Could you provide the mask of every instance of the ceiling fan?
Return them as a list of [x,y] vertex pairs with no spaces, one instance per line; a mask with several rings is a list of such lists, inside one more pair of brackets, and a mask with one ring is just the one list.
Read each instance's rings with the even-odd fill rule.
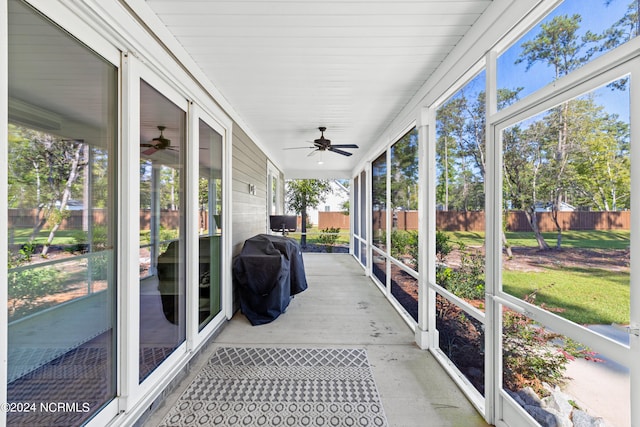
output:
[[355,149],[360,148],[355,144],[331,144],[331,140],[324,138],[324,131],[326,131],[326,127],[319,127],[321,134],[320,138],[313,140],[313,147],[296,147],[291,149],[304,148],[310,148],[314,150],[307,156],[311,156],[320,151],[329,151],[346,156],[351,156],[353,153],[342,150],[344,148],[351,148]]
[[171,140],[164,137],[163,132],[166,128],[165,126],[156,126],[160,131],[160,135],[153,139],[151,143],[141,143],[140,146],[148,148],[142,152],[142,154],[149,155],[161,150],[170,150],[177,151],[177,149],[171,146]]

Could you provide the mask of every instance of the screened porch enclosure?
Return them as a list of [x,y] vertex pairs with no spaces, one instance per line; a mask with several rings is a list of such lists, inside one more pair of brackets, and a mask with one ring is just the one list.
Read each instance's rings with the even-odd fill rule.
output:
[[[3,319],[0,402],[8,402],[0,424],[117,426],[159,422],[174,407],[162,403],[171,389],[221,347],[300,347],[366,349],[389,425],[420,425],[426,418],[453,425],[543,426],[580,420],[614,426],[640,426],[640,285],[634,260],[638,251],[639,202],[640,50],[638,0],[593,1],[588,11],[580,0],[441,2],[308,2],[262,3],[155,0],[0,0],[0,69],[0,134],[0,211],[0,285]],[[285,181],[300,179],[338,180],[350,194],[339,235],[348,254],[304,254],[311,285],[279,319],[263,327],[250,327],[241,311],[232,266],[246,239],[270,231],[269,216],[287,214]],[[319,126],[326,139],[349,148],[348,154],[314,145]],[[335,230],[316,230],[326,240]]]

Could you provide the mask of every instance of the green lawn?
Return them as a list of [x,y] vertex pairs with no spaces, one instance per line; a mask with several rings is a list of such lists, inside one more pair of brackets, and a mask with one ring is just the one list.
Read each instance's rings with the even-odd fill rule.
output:
[[[619,249],[626,249],[630,243],[630,231],[624,231],[618,230],[614,231],[604,230],[590,230],[588,231],[567,231],[562,233],[562,247],[567,248]],[[485,232],[446,232],[450,235],[452,242],[461,242],[469,246],[481,246],[484,244]],[[533,232],[505,232],[508,243],[512,246],[529,247],[536,247],[537,245]],[[549,233],[543,233],[543,236],[550,246],[555,247],[557,234],[554,232]]]
[[[315,228],[311,229],[307,230],[307,243],[312,244],[319,244],[318,239],[322,231]],[[344,244],[348,245],[350,240],[350,232],[349,228],[344,230],[340,230],[338,237],[335,244]],[[292,238],[300,242],[301,232],[297,231],[288,234],[287,236]]]
[[[78,243],[76,238],[83,235],[82,231],[74,230],[59,230],[55,235],[53,242],[54,245],[69,245]],[[22,245],[28,242],[31,235],[32,229],[30,228],[23,228],[21,229],[12,229],[10,233],[10,243],[12,238],[13,244]],[[38,233],[34,241],[35,244],[43,244],[48,240],[49,232],[48,230]]]
[[[503,287],[506,292],[519,298],[523,298],[537,290],[535,304],[544,306],[561,316],[580,324],[609,324],[613,323],[628,324],[630,313],[630,276],[628,272],[618,272],[606,270],[563,267],[562,269],[550,267],[541,272],[531,272],[503,270]],[[569,231],[563,233],[562,248],[617,249],[627,249],[630,243],[630,231],[623,231],[593,230],[589,231]],[[467,246],[483,246],[485,235],[481,232],[449,232],[452,243],[460,242]],[[512,247],[538,247],[533,232],[506,232],[506,239]],[[555,247],[557,233],[542,233],[549,246]]]
[[550,310],[561,309],[556,314],[580,324],[628,324],[630,317],[630,280],[629,273],[615,272],[598,269],[584,269],[563,267],[562,269],[547,268],[542,272],[503,271],[503,289],[508,293],[516,297],[521,298],[537,290],[535,305],[543,305]]

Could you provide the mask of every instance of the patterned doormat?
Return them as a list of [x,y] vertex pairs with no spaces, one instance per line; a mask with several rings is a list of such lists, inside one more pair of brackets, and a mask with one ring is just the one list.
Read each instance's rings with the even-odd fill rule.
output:
[[165,417],[161,425],[169,427],[220,426],[388,426],[367,357],[365,349],[297,348],[251,348],[223,347],[218,349]]

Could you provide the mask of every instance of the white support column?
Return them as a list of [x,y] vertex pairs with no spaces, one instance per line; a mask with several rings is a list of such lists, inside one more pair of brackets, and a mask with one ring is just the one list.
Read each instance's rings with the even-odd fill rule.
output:
[[139,186],[140,162],[139,142],[140,128],[140,90],[139,63],[131,53],[126,52],[122,53],[122,82],[121,127],[122,131],[118,154],[118,169],[121,173],[118,185],[118,216],[119,220],[117,260],[118,288],[117,310],[118,316],[117,332],[118,338],[118,369],[119,411],[124,412],[132,408],[133,402],[129,400],[138,387],[139,369],[139,317],[140,295],[139,287],[140,239],[140,190]]
[[431,285],[436,283],[436,255],[435,251],[436,219],[436,186],[437,182],[436,171],[436,109],[424,107],[420,112],[419,123],[419,181],[422,187],[420,191],[419,206],[419,271],[420,277],[419,288],[419,333],[419,340],[418,345],[423,349],[437,347],[438,337],[436,326],[436,294]]
[[500,287],[502,240],[502,181],[501,174],[502,154],[500,139],[490,119],[497,111],[497,81],[496,66],[497,54],[494,50],[486,54],[486,95],[485,99],[486,123],[485,140],[486,154],[485,187],[485,298],[485,420],[493,424],[497,416],[496,411],[496,403],[499,399],[502,360],[501,353],[501,320],[500,305],[493,299]]
[[390,259],[391,249],[392,215],[391,192],[391,151],[388,145],[385,151],[386,175],[385,213],[385,248],[385,288],[387,297],[391,297],[391,263]]
[[349,243],[349,254],[353,256],[354,254],[354,246],[357,242],[355,238],[354,239],[355,222],[360,220],[359,218],[355,218],[354,210],[355,208],[355,192],[360,190],[356,188],[353,177],[351,177],[349,183],[349,214],[350,230]]
[[[640,359],[640,302],[640,269],[632,267],[630,273],[630,347],[631,355],[629,359],[637,361],[629,365],[630,385],[631,426],[640,426],[640,364],[636,362]],[[640,250],[640,238],[637,233],[640,228],[640,146],[631,143],[631,172],[630,176],[631,194],[631,230],[630,253],[630,266],[635,265],[634,261],[637,257]],[[631,141],[640,141],[640,80],[639,82],[640,72],[634,73],[630,81],[630,105]],[[640,70],[640,60],[636,59],[632,68],[635,71]]]
[[223,246],[221,251],[222,263],[221,277],[223,309],[228,320],[232,319],[233,313],[233,297],[232,274],[232,253],[233,249],[232,242],[232,237],[233,233],[232,226],[232,164],[233,130],[233,125],[230,120],[225,127],[225,131],[223,135],[223,145],[222,149],[223,157],[222,207],[222,238]]
[[198,236],[199,232],[199,206],[198,199],[199,187],[198,183],[199,169],[199,136],[198,107],[190,101],[187,116],[187,132],[184,145],[180,148],[184,156],[181,160],[185,166],[184,178],[185,182],[184,188],[185,202],[183,206],[186,219],[184,240],[186,247],[185,297],[186,317],[186,337],[187,351],[193,350],[196,342],[199,328],[199,250]]
[[365,168],[366,188],[366,204],[365,202],[366,210],[366,222],[365,220],[366,228],[366,259],[367,263],[366,268],[366,275],[370,277],[373,271],[372,266],[372,257],[373,253],[372,246],[373,237],[372,210],[373,206],[372,195],[372,162],[368,161]]

